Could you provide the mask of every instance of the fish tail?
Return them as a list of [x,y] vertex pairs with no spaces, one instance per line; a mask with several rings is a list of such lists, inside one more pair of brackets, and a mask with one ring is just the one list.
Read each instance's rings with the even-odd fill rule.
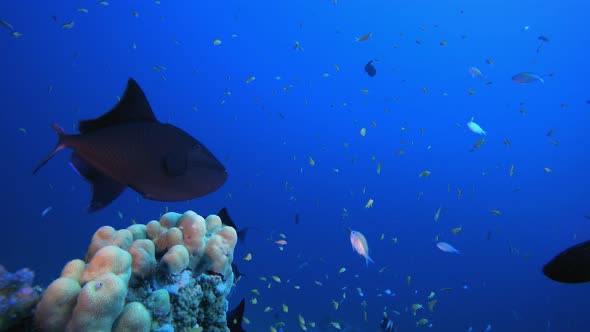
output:
[[66,147],[63,143],[63,138],[67,135],[64,130],[64,129],[59,126],[58,124],[54,123],[52,126],[58,136],[58,142],[56,146],[52,152],[34,169],[32,173],[34,174],[50,160],[56,153],[60,151]]
[[369,262],[370,262],[374,264],[376,263],[371,259],[369,255],[367,254],[365,257],[366,261],[367,268],[369,264]]

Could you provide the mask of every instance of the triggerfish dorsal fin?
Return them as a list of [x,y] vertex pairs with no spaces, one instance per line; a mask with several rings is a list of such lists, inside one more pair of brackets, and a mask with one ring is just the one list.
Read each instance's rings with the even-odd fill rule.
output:
[[96,119],[80,121],[78,128],[81,134],[118,124],[134,122],[158,122],[144,93],[137,83],[133,78],[129,78],[126,89],[122,97],[114,108],[107,113]]
[[238,237],[238,239],[241,243],[245,245],[245,238],[247,234],[250,229],[259,229],[255,227],[247,227],[240,229],[239,230],[237,226],[230,216],[228,212],[226,207],[223,207],[217,214],[217,215],[221,220],[224,225],[229,226],[235,229]]
[[229,226],[233,228],[237,231],[238,230],[237,227],[229,215],[226,207],[223,207],[217,214],[217,215],[221,220],[224,225]]
[[89,212],[93,212],[101,209],[105,207],[118,197],[123,192],[126,187],[126,184],[121,183],[105,175],[89,164],[81,158],[75,153],[73,153],[70,160],[72,167],[83,177],[92,184],[93,189],[92,199],[89,207],[88,208]]
[[226,316],[226,320],[228,328],[229,328],[230,332],[247,332],[243,329],[242,324],[245,306],[245,299],[242,299],[236,308],[232,310],[227,312]]

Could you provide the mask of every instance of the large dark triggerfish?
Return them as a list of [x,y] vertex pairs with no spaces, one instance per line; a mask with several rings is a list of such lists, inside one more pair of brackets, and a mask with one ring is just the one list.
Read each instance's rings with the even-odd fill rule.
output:
[[543,268],[543,273],[552,280],[565,283],[579,283],[590,282],[590,241],[587,241],[573,246],[565,250],[557,255],[548,263]]
[[93,185],[93,195],[89,208],[90,212],[102,209],[119,196],[126,187],[130,187],[148,199],[160,201],[179,201],[188,200],[208,194],[218,189],[227,179],[226,169],[206,147],[184,131],[172,125],[159,122],[154,115],[145,95],[134,79],[130,78],[123,96],[112,110],[96,119],[80,121],[78,127],[80,134],[68,135],[56,124],[52,125],[59,137],[58,144],[52,153],[35,168],[33,175],[58,152],[65,148],[72,148],[71,165]]

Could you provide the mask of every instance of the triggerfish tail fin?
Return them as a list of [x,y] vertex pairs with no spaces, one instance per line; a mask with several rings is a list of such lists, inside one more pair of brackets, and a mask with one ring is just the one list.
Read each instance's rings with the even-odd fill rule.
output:
[[32,174],[34,174],[41,168],[57,153],[62,150],[66,147],[63,143],[62,141],[64,136],[66,136],[65,132],[59,125],[54,123],[52,126],[53,128],[56,132],[58,136],[58,142],[55,148],[37,167],[33,170]]

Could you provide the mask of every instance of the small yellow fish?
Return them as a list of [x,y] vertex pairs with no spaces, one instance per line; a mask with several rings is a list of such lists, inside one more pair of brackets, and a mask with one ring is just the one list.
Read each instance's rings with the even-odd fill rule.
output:
[[78,8],[77,11],[83,13],[89,13],[89,11],[85,8]]
[[377,170],[376,171],[378,175],[381,174],[382,165],[382,161],[380,161],[377,166]]
[[334,321],[330,322],[331,326],[338,330],[341,330],[341,327],[339,323]]
[[289,310],[287,305],[286,304],[282,304],[282,308],[283,312],[288,313]]
[[419,175],[420,178],[425,178],[430,176],[431,174],[432,173],[428,170],[424,170],[426,171],[421,172]]
[[437,222],[440,216],[442,210],[442,206],[440,206],[436,212],[434,216],[434,221]]
[[252,297],[251,302],[253,305],[257,304],[257,298],[253,298]]
[[474,144],[471,150],[469,151],[474,152],[487,140],[484,138],[481,139],[474,143]]
[[74,25],[75,24],[74,21],[70,21],[70,22],[65,23],[62,25],[62,29],[71,29]]
[[13,30],[14,30],[13,26],[9,23],[6,21],[2,19],[0,19],[0,25],[4,26],[7,29],[12,31]]
[[334,67],[336,71],[340,71],[340,67],[336,64],[334,64]]
[[365,41],[371,38],[372,37],[372,33],[369,33],[360,37],[355,38],[356,43],[357,42],[360,42]]
[[515,170],[515,166],[513,164],[510,166],[509,175],[512,177],[514,174]]
[[414,305],[413,303],[411,307],[412,313],[415,317],[416,315],[416,314],[418,310],[422,310],[423,308],[423,306],[422,305],[418,303],[414,303]]
[[431,292],[428,296],[429,301],[430,300],[434,298],[435,294],[432,290]]
[[97,3],[102,6],[107,6],[110,4],[106,1],[102,1],[102,2]]
[[334,310],[338,310],[339,306],[340,303],[338,301],[332,300],[332,305],[333,303]]
[[270,311],[273,310],[270,306],[266,306],[268,307],[265,307],[264,311],[265,313]]
[[254,295],[259,296],[260,296],[260,292],[256,289],[252,289],[251,291]]
[[419,326],[426,326],[428,323],[429,322],[428,319],[424,318],[420,319],[420,320],[416,322],[416,326],[418,327]]
[[435,299],[428,302],[428,307],[430,312],[434,312],[435,308],[436,303],[437,305],[438,300]]
[[245,83],[248,84],[249,84],[255,80],[255,76],[250,76],[246,79]]
[[279,283],[281,283],[281,279],[277,276],[274,275],[270,277],[276,282]]
[[[220,39],[216,38],[215,40],[214,38],[213,45],[215,46],[217,46],[223,43],[222,42]],[[248,81],[247,83],[249,83]]]
[[340,268],[340,269],[338,273],[341,274],[345,272],[347,270],[345,269],[347,268],[344,267]]
[[459,234],[462,230],[462,226],[460,226],[455,228],[454,228],[450,231],[454,234]]
[[277,330],[274,326],[270,326],[270,332],[277,332]]
[[361,89],[360,91],[362,92],[360,93],[367,94],[369,93],[369,90],[367,89]]
[[293,47],[294,50],[299,50],[303,51],[304,50],[301,46],[299,41],[295,41],[295,43]]
[[551,173],[552,171],[552,169],[545,167],[544,170],[545,173]]
[[374,203],[374,200],[373,199],[369,199],[366,204],[365,207],[365,208],[369,209],[367,208],[372,208]]
[[367,136],[366,135],[366,128],[364,127],[360,129],[359,134],[363,137]]
[[490,209],[490,213],[494,214],[494,215],[498,216],[502,214],[501,211],[500,211],[496,209],[492,209],[491,211]]
[[310,166],[314,166],[315,164],[315,163],[314,159],[310,156],[308,156],[309,158],[309,164]]
[[305,320],[301,314],[298,314],[298,320],[301,325],[305,325],[306,321],[305,323]]
[[252,255],[253,254],[249,253],[242,259],[245,261],[251,261],[252,257]]

